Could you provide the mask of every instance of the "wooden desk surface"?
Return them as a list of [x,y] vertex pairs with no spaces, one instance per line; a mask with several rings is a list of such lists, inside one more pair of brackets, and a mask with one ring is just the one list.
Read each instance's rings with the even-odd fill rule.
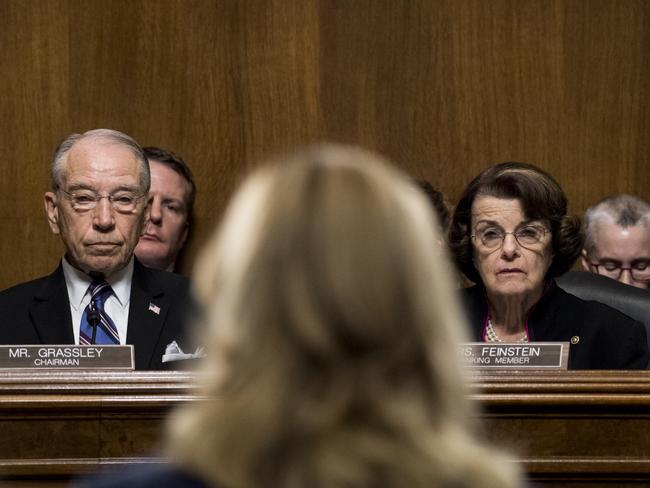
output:
[[[545,486],[565,486],[569,482],[575,487],[609,484],[613,486],[650,486],[650,372],[544,372],[532,373],[491,371],[470,373],[470,397],[481,403],[486,435],[499,445],[511,448],[534,479]],[[22,373],[0,372],[0,476],[12,480],[64,480],[77,473],[115,465],[161,462],[156,450],[160,439],[162,421],[171,408],[182,403],[200,400],[192,374],[180,372],[57,372]]]

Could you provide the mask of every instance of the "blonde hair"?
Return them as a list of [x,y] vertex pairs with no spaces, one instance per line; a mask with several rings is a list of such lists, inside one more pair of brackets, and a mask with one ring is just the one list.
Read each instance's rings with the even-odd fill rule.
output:
[[226,488],[275,487],[503,487],[516,486],[518,477],[514,463],[504,463],[499,453],[485,448],[475,438],[467,421],[473,413],[466,398],[455,345],[466,338],[444,251],[435,244],[440,241],[434,217],[418,187],[376,155],[355,148],[328,145],[315,147],[257,171],[248,179],[228,209],[222,226],[197,260],[195,284],[208,336],[206,400],[183,408],[171,422],[171,455],[182,465],[214,484]]

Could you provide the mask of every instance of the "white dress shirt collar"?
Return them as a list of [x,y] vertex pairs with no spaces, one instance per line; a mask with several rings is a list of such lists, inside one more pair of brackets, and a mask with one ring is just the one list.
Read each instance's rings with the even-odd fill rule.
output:
[[[62,259],[62,265],[66,283],[70,304],[75,310],[79,310],[83,302],[89,286],[94,280],[89,276],[71,265],[64,256]],[[112,289],[115,297],[122,308],[127,307],[129,303],[134,263],[134,259],[132,258],[125,267],[106,278]]]

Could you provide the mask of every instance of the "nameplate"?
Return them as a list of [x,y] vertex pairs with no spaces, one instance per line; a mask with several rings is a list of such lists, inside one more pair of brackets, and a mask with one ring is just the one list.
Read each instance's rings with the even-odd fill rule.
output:
[[553,369],[566,370],[568,364],[569,342],[538,342],[524,343],[520,342],[512,343],[501,342],[497,343],[491,342],[475,342],[473,343],[465,343],[460,346],[459,353],[463,364],[468,367],[491,369]]
[[134,370],[133,345],[15,345],[13,346],[0,346],[0,369],[27,369],[31,370],[38,369],[81,369],[104,370]]

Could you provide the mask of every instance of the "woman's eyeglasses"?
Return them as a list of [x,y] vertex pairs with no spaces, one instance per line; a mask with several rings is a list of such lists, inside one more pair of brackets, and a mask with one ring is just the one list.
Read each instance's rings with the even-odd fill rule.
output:
[[529,225],[520,228],[512,232],[506,232],[499,228],[493,227],[489,227],[477,230],[471,237],[478,240],[486,249],[495,249],[502,246],[507,234],[513,235],[518,244],[524,247],[533,247],[542,241],[549,230],[540,226]]

